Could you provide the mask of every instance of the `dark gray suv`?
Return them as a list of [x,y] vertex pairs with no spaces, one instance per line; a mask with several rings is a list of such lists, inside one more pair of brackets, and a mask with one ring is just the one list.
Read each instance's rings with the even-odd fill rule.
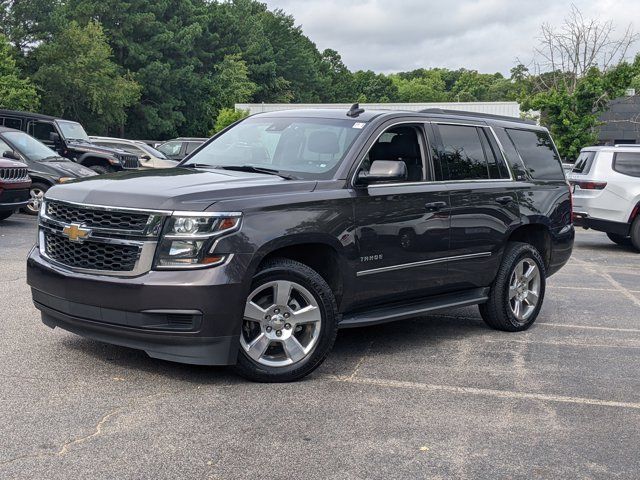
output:
[[332,110],[285,111],[251,116],[217,135],[175,169],[114,174],[108,181],[87,179],[49,189],[40,215],[38,243],[28,257],[28,282],[44,323],[102,341],[144,350],[152,357],[194,364],[234,365],[239,373],[256,381],[288,381],[301,378],[316,368],[329,353],[339,328],[358,327],[399,320],[446,308],[478,304],[484,321],[493,328],[514,332],[529,329],[541,310],[547,277],[560,269],[570,258],[574,237],[570,193],[557,151],[546,129],[517,119],[444,111],[407,112],[365,111],[355,106],[347,112]]

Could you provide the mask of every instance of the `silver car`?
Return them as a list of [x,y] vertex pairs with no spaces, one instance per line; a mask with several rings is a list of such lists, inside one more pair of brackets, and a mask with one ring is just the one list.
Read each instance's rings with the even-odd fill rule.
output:
[[142,168],[170,168],[176,166],[177,162],[168,158],[161,152],[142,141],[111,137],[90,136],[92,143],[103,146],[121,149],[138,155]]

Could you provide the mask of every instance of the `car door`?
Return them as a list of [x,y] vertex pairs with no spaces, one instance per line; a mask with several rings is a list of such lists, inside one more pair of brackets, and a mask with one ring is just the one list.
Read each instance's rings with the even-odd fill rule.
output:
[[451,207],[450,214],[451,221],[448,280],[450,289],[488,286],[494,277],[500,262],[500,255],[509,231],[518,224],[520,218],[517,194],[512,176],[501,148],[491,128],[483,124],[462,124],[442,122],[433,122],[436,145],[434,156],[442,166],[444,179],[449,186]]
[[35,138],[47,146],[52,149],[57,150],[60,145],[56,145],[54,141],[51,138],[51,134],[55,133],[59,134],[53,122],[43,121],[30,121],[28,125],[28,129],[27,133]]
[[445,282],[447,271],[446,257],[449,245],[449,194],[442,184],[427,180],[433,175],[425,126],[414,122],[388,125],[375,134],[359,170],[365,172],[374,160],[403,160],[407,165],[409,178],[402,182],[373,184],[355,189],[354,214],[356,225],[356,236],[359,253],[356,282],[357,288],[356,303],[383,303],[387,300],[422,296],[438,292]]

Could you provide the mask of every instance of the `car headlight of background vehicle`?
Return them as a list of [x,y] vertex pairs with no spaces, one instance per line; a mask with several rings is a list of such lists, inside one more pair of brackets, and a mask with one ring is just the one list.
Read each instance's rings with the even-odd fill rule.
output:
[[240,213],[220,214],[180,214],[173,215],[166,220],[161,239],[156,255],[155,268],[162,269],[201,268],[218,265],[226,261],[226,256],[218,254],[212,251],[215,243],[221,236],[227,235],[238,230],[240,226],[241,218]]

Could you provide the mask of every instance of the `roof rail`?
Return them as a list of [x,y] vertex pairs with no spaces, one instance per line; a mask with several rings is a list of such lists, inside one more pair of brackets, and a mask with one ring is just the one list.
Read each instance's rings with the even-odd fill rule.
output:
[[614,147],[631,147],[640,148],[640,144],[615,144]]
[[479,112],[472,112],[468,111],[434,108],[429,108],[420,111],[420,113],[433,113],[457,116],[461,116],[485,118],[520,123],[531,125],[538,125],[535,121],[513,117],[493,114],[487,114]]

